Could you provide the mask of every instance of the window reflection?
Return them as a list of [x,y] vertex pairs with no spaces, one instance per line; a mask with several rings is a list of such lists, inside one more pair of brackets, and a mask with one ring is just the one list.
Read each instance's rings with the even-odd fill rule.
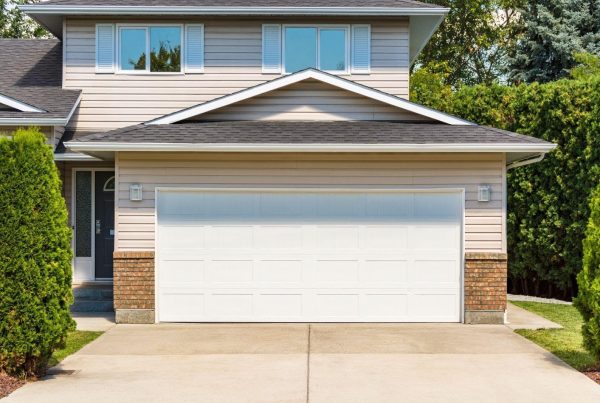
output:
[[146,70],[146,30],[143,28],[125,28],[120,30],[120,68],[123,70]]
[[285,30],[285,71],[291,73],[296,72],[308,68],[315,68],[317,65],[317,56],[316,47],[317,29],[308,27],[287,27]]
[[150,72],[181,72],[181,29],[178,27],[150,27]]
[[319,38],[320,40],[319,46],[320,68],[321,70],[332,71],[342,71],[346,70],[346,31],[343,29],[321,29]]

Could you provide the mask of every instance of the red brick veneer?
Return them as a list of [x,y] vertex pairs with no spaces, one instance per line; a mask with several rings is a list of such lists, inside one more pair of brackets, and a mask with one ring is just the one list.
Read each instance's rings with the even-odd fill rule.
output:
[[114,265],[114,306],[116,310],[131,309],[154,309],[155,305],[155,281],[154,252],[150,251],[117,251],[113,253]]

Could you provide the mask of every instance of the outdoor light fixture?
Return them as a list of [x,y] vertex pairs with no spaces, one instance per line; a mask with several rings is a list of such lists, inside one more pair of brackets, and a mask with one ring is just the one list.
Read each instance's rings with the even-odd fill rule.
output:
[[491,199],[491,187],[488,185],[480,185],[478,188],[478,201],[481,202],[489,202]]
[[141,201],[143,200],[142,189],[142,185],[140,184],[131,184],[129,190],[130,188],[130,201]]

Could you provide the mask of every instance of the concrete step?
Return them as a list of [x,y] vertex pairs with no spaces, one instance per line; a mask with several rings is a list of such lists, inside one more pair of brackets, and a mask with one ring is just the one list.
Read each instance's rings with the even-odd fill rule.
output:
[[112,284],[81,284],[73,287],[74,303],[71,307],[71,312],[111,312],[114,310],[113,303],[113,288]]
[[75,300],[74,304],[71,307],[71,312],[113,312],[114,310],[113,301],[101,300]]

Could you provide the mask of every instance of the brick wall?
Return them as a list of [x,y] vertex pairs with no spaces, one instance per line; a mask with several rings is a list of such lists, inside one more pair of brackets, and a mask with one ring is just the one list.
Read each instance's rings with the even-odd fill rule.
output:
[[507,255],[504,253],[478,253],[465,253],[465,282],[464,287],[465,309],[465,321],[468,323],[503,323],[507,300]]
[[[153,317],[155,304],[154,283],[155,274],[154,261],[154,252],[148,251],[137,252],[121,251],[117,251],[113,253],[114,265],[114,304],[118,322],[122,323],[147,322]],[[138,313],[137,317],[139,318],[141,313],[145,320],[132,318],[136,311],[144,311]],[[120,317],[124,319],[119,320]]]

